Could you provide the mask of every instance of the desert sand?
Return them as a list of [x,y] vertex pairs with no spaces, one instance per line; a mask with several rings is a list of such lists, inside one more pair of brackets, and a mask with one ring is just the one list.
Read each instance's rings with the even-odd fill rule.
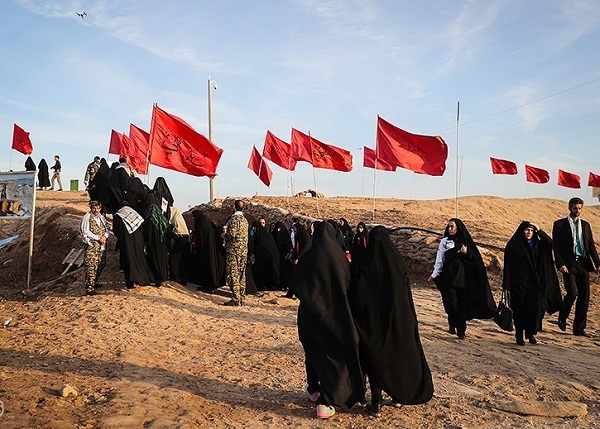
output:
[[[39,191],[37,205],[31,290],[26,290],[29,223],[0,220],[0,239],[20,233],[19,239],[0,250],[0,323],[12,316],[12,322],[0,331],[0,399],[4,408],[0,428],[398,428],[600,428],[600,333],[598,322],[600,298],[599,282],[594,275],[588,325],[589,339],[562,332],[556,327],[556,316],[547,316],[537,345],[516,346],[512,333],[503,332],[490,320],[468,322],[467,340],[461,341],[446,333],[446,321],[438,291],[425,281],[428,267],[411,267],[410,274],[422,343],[434,378],[435,396],[428,404],[395,408],[387,402],[379,419],[368,416],[358,404],[348,413],[340,412],[326,422],[315,419],[315,409],[303,393],[305,379],[302,349],[297,337],[296,316],[298,302],[280,298],[281,293],[269,292],[263,297],[249,297],[247,307],[222,307],[229,294],[224,289],[213,295],[200,292],[191,284],[186,287],[170,281],[160,288],[149,286],[127,291],[118,268],[118,255],[113,251],[115,238],[109,239],[108,265],[100,279],[103,286],[95,297],[83,295],[83,270],[75,269],[61,277],[63,259],[71,248],[79,248],[78,221],[87,209],[86,193]],[[481,196],[460,198],[459,213],[477,242],[503,247],[521,219],[530,219],[549,232],[553,221],[567,214],[566,201],[542,199],[510,200]],[[377,199],[375,222],[391,226],[414,226],[439,231],[455,212],[454,200],[422,201]],[[318,213],[314,198],[256,197],[251,200],[314,217],[346,217],[353,224],[360,220],[372,221],[372,199],[337,197],[320,199]],[[585,206],[583,217],[592,223],[596,240],[600,239],[600,206]],[[495,299],[501,294],[498,275],[491,276]],[[62,387],[71,386],[77,393],[60,397]]]

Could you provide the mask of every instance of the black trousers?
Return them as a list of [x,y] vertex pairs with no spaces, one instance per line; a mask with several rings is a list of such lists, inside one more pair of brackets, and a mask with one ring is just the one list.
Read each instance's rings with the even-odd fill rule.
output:
[[442,285],[438,285],[438,289],[440,290],[445,311],[447,313],[449,326],[455,327],[458,335],[466,334],[466,301],[463,296],[463,290]]
[[563,300],[562,308],[559,314],[559,319],[566,320],[569,316],[573,305],[576,300],[573,328],[573,333],[577,334],[583,331],[586,327],[590,296],[589,277],[589,273],[585,268],[581,259],[579,259],[573,268],[569,270],[569,273],[563,273],[563,277],[566,294]]

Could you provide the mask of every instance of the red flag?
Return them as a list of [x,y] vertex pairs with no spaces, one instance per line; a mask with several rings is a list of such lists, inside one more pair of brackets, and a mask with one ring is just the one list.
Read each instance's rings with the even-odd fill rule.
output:
[[589,173],[588,186],[593,187],[600,187],[600,175],[597,175],[591,172]]
[[548,171],[538,168],[526,165],[525,164],[526,179],[528,182],[539,183],[543,184],[549,182],[549,175]]
[[111,136],[108,154],[113,154],[120,155],[121,148],[122,142],[122,134],[118,132],[113,129],[111,132]]
[[493,174],[499,174],[516,175],[518,172],[516,163],[506,160],[494,158],[490,157],[492,169]]
[[558,185],[560,186],[579,189],[581,186],[580,176],[575,174],[563,171],[559,169],[558,172]]
[[254,145],[252,151],[248,165],[248,168],[252,170],[267,187],[269,186],[272,178],[272,172],[270,168],[266,163]]
[[280,139],[269,131],[267,131],[263,151],[263,156],[286,170],[294,171],[296,164],[296,160],[291,157],[291,145]]
[[127,163],[139,174],[147,175],[147,164],[149,148],[149,133],[130,123],[129,140],[129,148],[127,156]]
[[340,171],[348,172],[352,170],[352,156],[350,152],[344,149],[324,143],[310,136],[292,128],[292,139],[291,144],[292,158],[310,162],[316,168],[330,169]]
[[381,160],[382,159],[377,159],[377,164],[375,164],[376,156],[376,151],[365,146],[363,149],[363,166],[369,168],[375,168],[379,170],[388,171],[395,171],[396,167],[391,165],[385,161]]
[[193,128],[180,118],[164,111],[155,105],[153,111],[150,138],[150,163],[158,166],[196,176],[205,176],[212,177],[216,176],[216,170],[223,150],[214,145],[204,136],[196,132]]
[[309,136],[293,128],[292,127],[291,142],[291,155],[292,159],[297,160],[306,161],[312,164],[312,152],[310,140]]
[[444,174],[446,166],[445,164],[448,153],[448,149],[446,144],[440,136],[429,136],[412,134],[396,127],[378,116],[377,133],[377,157],[389,163],[390,165],[397,166],[411,170],[417,173],[435,176],[440,176]]
[[352,169],[352,156],[350,152],[344,149],[328,144],[319,141],[312,137],[309,138],[312,144],[312,155],[313,161],[312,163],[315,168],[330,169],[345,172],[350,172]]
[[21,153],[25,155],[30,155],[33,151],[33,147],[31,141],[29,137],[30,133],[20,128],[15,122],[14,127],[12,146],[12,149],[16,150]]

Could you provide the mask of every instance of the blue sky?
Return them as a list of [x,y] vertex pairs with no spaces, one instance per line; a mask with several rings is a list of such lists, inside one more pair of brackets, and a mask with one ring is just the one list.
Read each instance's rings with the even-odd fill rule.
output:
[[[460,100],[460,195],[494,195],[510,198],[544,197],[566,199],[576,195],[591,201],[587,178],[590,171],[600,174],[598,141],[600,134],[600,2],[593,0],[496,1],[304,0],[251,1],[115,0],[6,0],[0,7],[0,142],[0,170],[14,169],[21,169],[26,157],[10,149],[14,122],[31,133],[36,165],[43,156],[50,165],[54,154],[62,156],[64,186],[73,178],[82,182],[85,168],[95,154],[106,157],[111,129],[128,132],[130,122],[149,131],[152,103],[186,120],[203,135],[208,135],[207,81],[209,74],[219,85],[213,93],[213,142],[224,150],[216,180],[216,196],[286,195],[287,172],[272,164],[274,179],[269,189],[258,183],[255,175],[246,167],[253,144],[262,150],[266,130],[289,142],[291,127],[310,133],[317,139],[352,151],[355,167],[349,174],[315,169],[317,189],[326,195],[371,196],[373,187],[373,170],[362,169],[362,146],[375,147],[376,115],[412,133],[442,136],[450,148],[445,176],[429,177],[402,170],[377,173],[377,196],[412,199],[454,198],[455,192],[457,145],[456,107]],[[181,209],[209,200],[209,181],[151,166],[150,185],[158,175],[166,178]],[[520,168],[517,176],[492,176],[489,156],[515,161]],[[300,162],[293,176],[295,192],[314,187],[311,165]],[[581,175],[583,186],[579,191],[556,186],[558,168]],[[550,171],[550,184],[527,184],[524,174],[525,163]],[[86,11],[84,20],[75,14]]]

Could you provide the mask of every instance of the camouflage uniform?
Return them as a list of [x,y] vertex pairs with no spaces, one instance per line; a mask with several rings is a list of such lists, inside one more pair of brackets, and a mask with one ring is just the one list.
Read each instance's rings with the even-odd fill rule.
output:
[[245,273],[246,269],[248,246],[248,222],[242,212],[238,211],[231,216],[227,223],[227,231],[225,236],[226,246],[226,267],[227,283],[229,284],[232,294],[232,300],[243,304],[245,298],[246,284]]
[[87,166],[87,167],[84,179],[84,183],[89,186],[89,183],[94,177],[99,170],[100,168],[100,161],[95,161],[91,163]]
[[[99,241],[86,240],[89,242],[84,242],[84,259],[85,283],[86,291],[92,290],[96,284],[99,277],[106,264],[106,257],[105,246],[102,246]],[[89,228],[92,233],[101,236],[106,234],[107,230],[107,224],[104,219],[99,226],[93,219],[89,223]]]

